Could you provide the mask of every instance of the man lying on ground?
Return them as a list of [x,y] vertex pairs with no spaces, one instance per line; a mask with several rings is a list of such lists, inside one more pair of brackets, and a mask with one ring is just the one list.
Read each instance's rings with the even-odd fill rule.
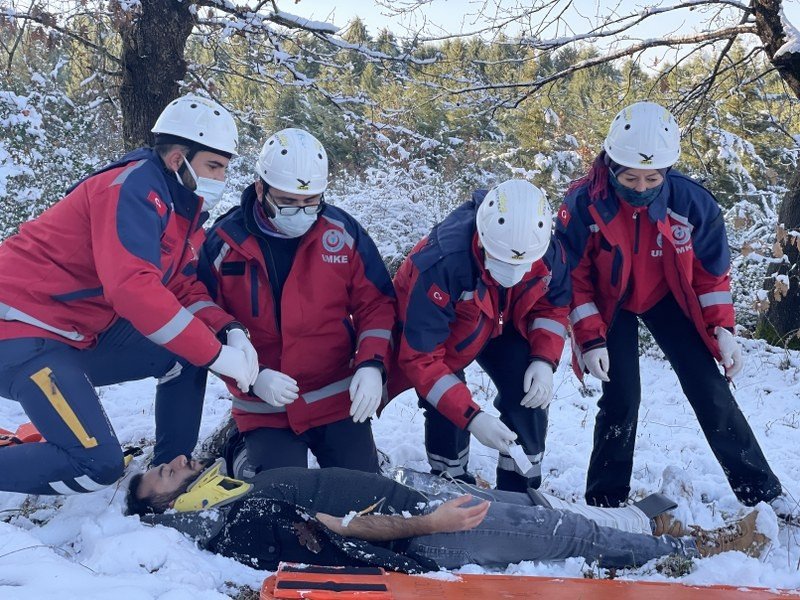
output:
[[174,527],[194,538],[201,547],[257,568],[275,570],[281,561],[333,566],[376,566],[407,572],[457,568],[472,563],[487,567],[502,567],[525,560],[555,561],[577,556],[606,568],[637,567],[653,559],[668,555],[703,557],[734,549],[757,557],[767,540],[755,530],[756,511],[729,527],[711,532],[696,531],[680,537],[632,533],[601,526],[577,513],[533,505],[525,494],[506,493],[506,498],[517,502],[480,500],[466,494],[447,500],[448,493],[426,494],[382,476],[336,468],[323,469],[283,468],[258,473],[249,483],[228,478],[220,473],[221,460],[205,472],[201,463],[181,457],[132,478],[128,494],[128,513],[141,515],[146,522]]

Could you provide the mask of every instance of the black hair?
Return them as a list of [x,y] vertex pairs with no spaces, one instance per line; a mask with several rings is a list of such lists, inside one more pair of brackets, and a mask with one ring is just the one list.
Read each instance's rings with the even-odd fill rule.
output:
[[163,157],[175,146],[181,146],[187,149],[186,160],[190,162],[198,152],[205,151],[220,155],[229,159],[232,158],[232,154],[202,144],[177,135],[162,133],[155,133],[155,142],[153,148]]
[[190,477],[177,489],[169,493],[157,494],[153,494],[147,497],[140,497],[139,492],[143,478],[144,473],[138,473],[132,477],[128,486],[128,490],[126,498],[126,514],[133,515],[159,514],[165,512],[176,498],[185,492],[194,479]]
[[166,134],[156,134],[155,143],[152,147],[158,155],[163,159],[176,148],[180,148],[187,155],[187,160],[191,160],[188,157],[190,153],[193,153],[192,147],[193,142],[179,137]]

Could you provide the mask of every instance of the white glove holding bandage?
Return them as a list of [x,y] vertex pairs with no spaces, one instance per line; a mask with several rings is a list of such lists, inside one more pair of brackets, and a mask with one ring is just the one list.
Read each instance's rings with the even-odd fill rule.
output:
[[265,369],[259,373],[253,388],[253,393],[266,403],[276,407],[281,407],[289,404],[298,398],[299,390],[296,380],[289,376],[281,372],[269,369]]
[[523,380],[523,390],[525,394],[520,403],[522,407],[533,408],[539,408],[546,409],[552,400],[553,390],[553,371],[551,365],[543,361],[533,360],[526,370]]
[[381,402],[383,387],[382,373],[378,367],[365,366],[356,370],[352,378],[349,390],[351,401],[350,415],[356,423],[364,422],[375,414]]
[[496,449],[503,452],[507,452],[509,445],[517,439],[517,434],[512,431],[497,417],[488,414],[484,412],[479,412],[472,420],[467,428],[483,445]]
[[726,376],[731,379],[740,373],[743,367],[743,359],[741,347],[731,332],[722,327],[717,326],[714,331],[715,336],[717,340],[722,358],[722,364],[725,369]]

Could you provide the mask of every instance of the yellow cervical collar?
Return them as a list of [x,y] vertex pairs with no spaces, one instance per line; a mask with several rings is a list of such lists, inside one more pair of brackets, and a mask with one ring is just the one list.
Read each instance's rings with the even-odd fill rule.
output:
[[220,471],[224,461],[221,457],[210,467],[205,470],[188,488],[186,492],[181,495],[175,500],[174,509],[180,512],[197,511],[225,505],[237,499],[252,489],[251,484],[225,476]]

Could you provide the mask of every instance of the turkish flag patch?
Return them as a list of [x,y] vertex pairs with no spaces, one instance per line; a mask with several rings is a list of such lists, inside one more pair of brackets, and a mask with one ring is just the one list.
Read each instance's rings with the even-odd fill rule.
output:
[[162,217],[166,214],[167,210],[166,204],[164,203],[156,192],[150,191],[147,198],[149,202],[153,204],[155,207],[159,216]]
[[444,307],[448,304],[450,300],[450,296],[445,292],[436,284],[432,284],[428,290],[427,295],[430,300],[435,304],[440,307]]
[[564,202],[559,209],[558,213],[558,217],[559,221],[564,228],[567,228],[569,222],[571,218],[571,215]]

